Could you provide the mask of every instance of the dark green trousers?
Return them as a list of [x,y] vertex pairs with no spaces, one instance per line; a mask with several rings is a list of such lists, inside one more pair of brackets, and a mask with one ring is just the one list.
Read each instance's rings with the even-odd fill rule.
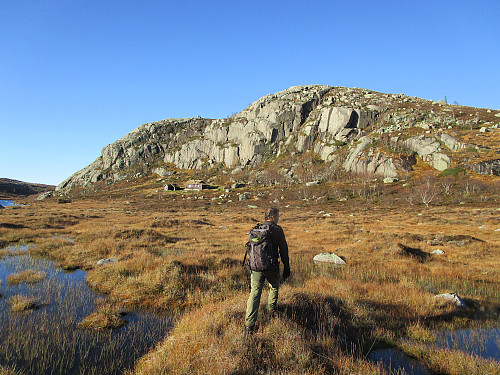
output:
[[277,307],[278,293],[280,281],[280,277],[279,268],[274,270],[264,271],[263,272],[251,271],[251,289],[247,304],[245,323],[246,327],[253,327],[257,320],[258,313],[262,291],[264,285],[264,281],[267,280],[270,288],[269,291],[267,308],[271,311],[276,310]]

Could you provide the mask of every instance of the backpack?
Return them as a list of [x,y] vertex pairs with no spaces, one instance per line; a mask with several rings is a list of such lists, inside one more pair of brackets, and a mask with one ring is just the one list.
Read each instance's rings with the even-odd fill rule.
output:
[[272,224],[270,223],[262,223],[255,226],[250,232],[250,237],[247,246],[247,250],[249,258],[249,266],[252,271],[265,271],[278,267],[278,257],[273,250],[273,244],[271,228]]

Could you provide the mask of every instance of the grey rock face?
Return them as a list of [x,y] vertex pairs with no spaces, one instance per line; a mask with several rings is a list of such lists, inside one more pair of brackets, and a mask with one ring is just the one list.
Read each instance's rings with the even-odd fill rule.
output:
[[[262,97],[243,111],[228,119],[205,119],[201,118],[169,119],[142,125],[117,141],[104,147],[96,160],[61,183],[56,190],[78,187],[91,188],[98,182],[111,183],[132,177],[145,176],[154,173],[162,177],[170,176],[170,163],[181,169],[200,169],[223,165],[236,173],[274,157],[287,153],[293,154],[313,151],[325,162],[334,162],[350,172],[373,174],[387,178],[397,178],[402,171],[411,171],[416,159],[393,150],[389,152],[379,145],[382,135],[403,131],[408,128],[420,127],[428,129],[441,128],[458,123],[447,111],[446,105],[437,106],[440,110],[425,111],[423,104],[428,105],[428,101],[399,94],[382,94],[363,89],[309,85],[305,86],[295,86],[280,92]],[[405,140],[401,134],[388,136],[393,144],[414,151],[422,160],[440,171],[450,167],[452,154],[466,146],[442,129],[435,135],[418,135]],[[473,167],[485,173],[494,174],[498,173],[497,163]],[[295,179],[295,168],[289,168],[283,171],[287,178]],[[406,103],[412,103],[413,108],[405,108]]]
[[351,149],[343,166],[345,170],[351,172],[371,175],[371,174],[380,176],[386,178],[397,178],[399,175],[399,171],[408,171],[412,170],[411,164],[415,164],[415,161],[411,162],[410,159],[396,158],[389,157],[384,154],[370,150],[369,147],[374,141],[374,139],[367,137],[362,137],[358,142],[356,147]]
[[445,145],[447,147],[452,151],[456,152],[462,149],[467,146],[457,140],[452,136],[446,133],[441,133],[438,137]]
[[37,200],[42,201],[52,196],[53,194],[53,192],[43,192],[45,193],[41,193],[37,198]]
[[479,174],[485,175],[489,175],[500,176],[500,159],[493,159],[495,160],[490,160],[481,162],[476,164],[471,165],[467,166],[472,170]]
[[405,146],[412,150],[416,152],[423,161],[428,163],[432,166],[438,170],[442,171],[448,168],[451,162],[451,160],[449,156],[442,152],[442,148],[440,142],[434,137],[421,135],[419,136],[413,137],[404,142]]

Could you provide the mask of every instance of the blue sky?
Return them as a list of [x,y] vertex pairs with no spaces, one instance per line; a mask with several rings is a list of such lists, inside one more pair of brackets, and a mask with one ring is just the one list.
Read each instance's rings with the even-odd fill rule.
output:
[[264,95],[302,84],[317,84],[365,88],[386,93],[400,93],[432,100],[444,99],[464,105],[500,109],[500,4],[499,0],[471,1],[271,1],[260,1],[52,0],[0,0],[0,177],[56,185],[97,158],[102,148],[120,138],[141,124],[166,118],[193,117],[223,118],[240,111]]

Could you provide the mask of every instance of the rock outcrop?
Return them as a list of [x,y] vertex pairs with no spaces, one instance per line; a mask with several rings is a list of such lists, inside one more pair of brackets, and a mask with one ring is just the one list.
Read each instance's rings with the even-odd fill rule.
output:
[[[142,125],[119,140],[103,148],[101,154],[92,164],[77,172],[59,185],[57,189],[71,189],[78,186],[88,186],[100,181],[110,183],[155,172],[162,177],[169,176],[168,164],[183,169],[202,169],[219,165],[232,169],[250,168],[276,156],[315,152],[322,161],[339,163],[346,171],[371,174],[395,179],[403,171],[411,171],[418,157],[438,170],[446,170],[453,162],[453,154],[463,149],[466,144],[445,130],[450,126],[472,126],[480,122],[476,117],[468,116],[458,120],[458,108],[399,94],[383,94],[367,90],[315,85],[292,87],[283,91],[265,96],[231,118],[221,119],[190,118],[186,119],[169,119]],[[479,166],[477,170],[495,174],[498,169],[493,162],[493,167]],[[293,171],[288,171],[286,176],[293,177]],[[419,129],[410,134],[406,129]]]

